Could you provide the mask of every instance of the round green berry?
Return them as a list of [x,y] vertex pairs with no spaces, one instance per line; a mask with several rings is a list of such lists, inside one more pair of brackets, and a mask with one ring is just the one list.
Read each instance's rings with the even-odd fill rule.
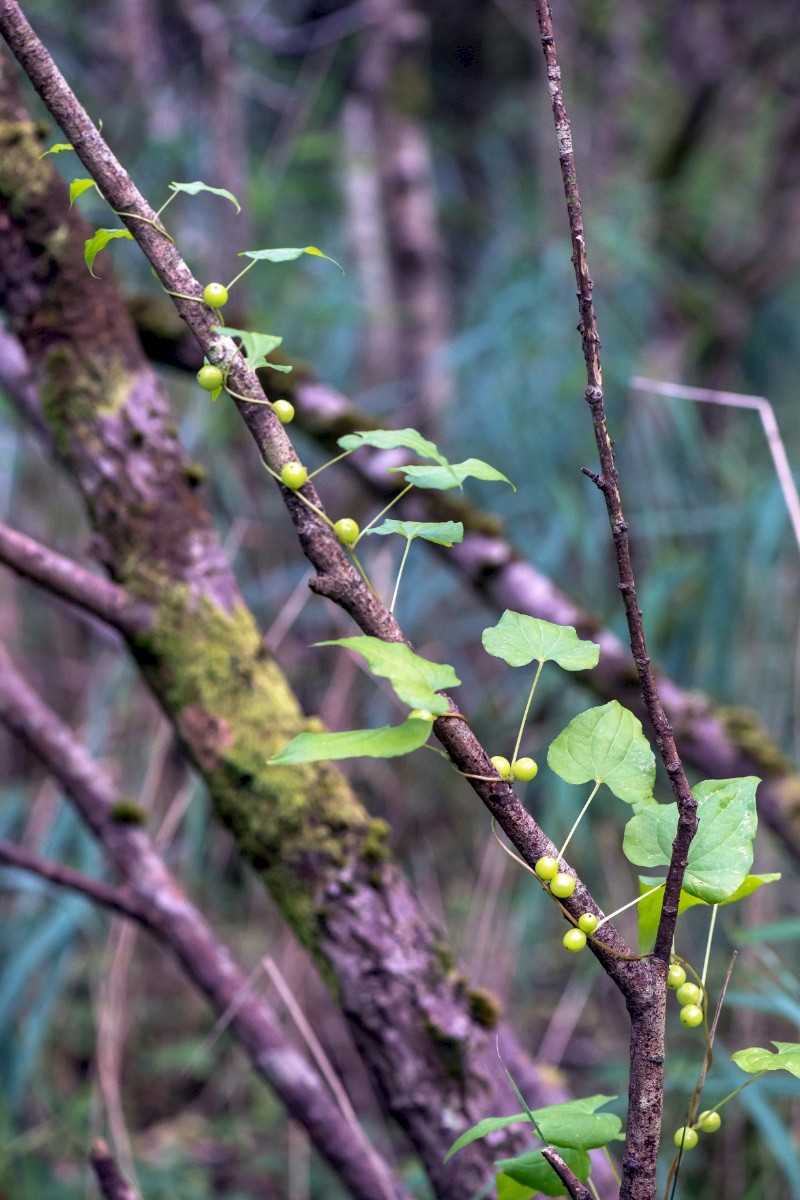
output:
[[594,933],[598,926],[599,921],[597,916],[594,913],[586,912],[579,917],[578,924],[579,928],[586,934],[590,934]]
[[290,424],[295,415],[295,411],[294,407],[289,401],[283,400],[278,400],[273,403],[273,408],[281,424],[284,425]]
[[520,781],[528,781],[533,779],[538,772],[538,765],[531,757],[522,757],[514,762],[512,769],[512,773],[514,778]]
[[224,383],[224,379],[223,372],[216,366],[205,364],[198,372],[196,377],[199,385],[202,389],[209,392],[213,392],[221,388]]
[[574,952],[578,952],[585,948],[587,941],[586,934],[579,929],[573,928],[564,934],[562,941],[563,946],[568,950]]
[[416,719],[429,722],[433,722],[435,718],[433,713],[429,710],[421,709],[414,709],[409,714],[409,719]]
[[695,1028],[702,1024],[703,1020],[703,1011],[697,1004],[687,1004],[681,1008],[679,1018],[682,1024],[688,1028]]
[[341,544],[348,546],[352,546],[358,541],[360,534],[360,530],[356,521],[351,518],[341,518],[334,524],[334,531]]
[[213,282],[206,285],[203,292],[203,299],[205,304],[210,307],[216,309],[222,308],[227,302],[229,297],[228,290],[225,286],[220,283]]
[[308,476],[306,468],[300,462],[288,462],[283,467],[280,475],[281,481],[287,489],[296,490],[300,488],[307,482]]
[[721,1126],[722,1122],[720,1114],[714,1110],[706,1110],[700,1114],[697,1120],[697,1126],[702,1132],[711,1133],[718,1131]]
[[676,998],[679,1004],[683,1006],[688,1005],[698,1005],[702,1004],[703,992],[699,986],[690,982],[684,982],[676,991]]
[[678,964],[673,964],[668,968],[667,979],[667,986],[671,989],[676,990],[686,983],[686,971]]
[[499,776],[503,779],[508,779],[511,775],[511,765],[508,759],[500,755],[491,757],[492,765]]
[[674,1143],[678,1148],[682,1148],[684,1151],[692,1149],[697,1146],[699,1138],[695,1129],[691,1127],[681,1127],[676,1132],[674,1136]]
[[536,874],[541,880],[546,881],[552,880],[558,875],[559,871],[557,860],[551,856],[542,856],[536,863],[534,869]]
[[551,894],[561,899],[565,899],[571,896],[575,890],[576,882],[572,876],[564,872],[560,872],[550,881],[550,888]]

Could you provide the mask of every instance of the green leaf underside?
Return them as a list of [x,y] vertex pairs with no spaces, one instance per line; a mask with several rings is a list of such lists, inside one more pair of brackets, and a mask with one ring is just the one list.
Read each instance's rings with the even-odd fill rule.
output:
[[506,483],[516,492],[515,487],[506,476],[482,460],[470,458],[460,463],[455,463],[439,466],[415,465],[391,468],[390,471],[404,473],[406,481],[422,488],[441,490],[446,490],[456,487],[461,487],[465,479],[470,478],[486,481],[497,481]]
[[266,261],[277,263],[296,260],[304,255],[308,255],[321,258],[331,262],[344,274],[344,269],[336,260],[325,254],[319,248],[312,246],[308,246],[300,248],[277,248],[252,251],[240,252],[238,257],[247,257],[255,261]]
[[42,158],[46,156],[59,154],[66,151],[70,151],[74,149],[73,143],[56,143],[42,154],[38,157]]
[[800,1043],[792,1043],[772,1041],[772,1045],[776,1047],[776,1053],[765,1048],[753,1047],[737,1051],[731,1056],[734,1063],[747,1073],[754,1074],[764,1071],[785,1070],[800,1079]]
[[580,639],[573,627],[559,625],[510,610],[505,610],[496,626],[484,630],[481,642],[488,653],[505,661],[511,666],[518,667],[527,665],[534,661],[541,662],[553,661],[566,670],[574,671],[594,668],[599,660],[599,646],[591,641]]
[[[502,1173],[516,1183],[534,1189],[533,1194],[541,1193],[548,1196],[562,1196],[568,1194],[564,1185],[551,1167],[544,1158],[541,1151],[534,1151],[513,1158],[497,1160],[495,1165]],[[588,1177],[591,1169],[591,1163],[587,1152],[555,1147],[560,1155],[578,1178],[584,1182]]]
[[333,733],[304,732],[298,735],[279,752],[268,760],[268,765],[285,765],[337,760],[356,757],[391,758],[409,753],[423,745],[431,734],[432,722],[410,717],[402,725]]
[[627,803],[636,804],[650,800],[655,780],[655,758],[638,719],[626,708],[613,699],[608,704],[590,709],[576,716],[550,745],[547,757],[549,767],[567,783],[580,784],[592,781],[605,784],[616,796]]
[[442,689],[458,686],[461,682],[451,666],[430,661],[417,655],[402,643],[389,643],[370,636],[356,636],[317,643],[322,646],[329,645],[344,646],[362,655],[372,673],[388,679],[398,698],[411,707],[426,709],[438,715],[449,712],[449,705],[446,699],[437,693]]
[[[730,899],[746,881],[753,859],[753,842],[757,826],[755,792],[760,780],[756,777],[743,777],[734,779],[705,781],[692,788],[698,806],[699,829],[689,847],[688,864],[683,885],[684,890],[709,904],[718,904]],[[629,861],[641,866],[668,866],[679,819],[675,803],[667,805],[649,805],[642,807],[626,825],[622,849]]]
[[448,462],[435,444],[422,436],[419,432],[412,428],[404,428],[396,430],[380,429],[365,431],[357,431],[338,438],[338,445],[344,450],[354,450],[364,446],[383,450],[408,449],[421,458],[426,458],[443,465]]
[[202,192],[209,193],[225,198],[233,204],[239,213],[241,210],[241,206],[235,195],[226,189],[213,187],[199,181],[183,183],[172,182],[168,185],[173,192],[183,193],[194,196]]
[[448,547],[462,542],[464,530],[461,522],[448,521],[444,522],[421,522],[387,519],[379,526],[366,531],[368,535],[374,535],[385,536],[391,534],[398,534],[410,540],[419,538]]
[[70,183],[69,192],[70,207],[72,207],[76,199],[85,192],[92,188],[97,188],[94,180],[90,178],[79,178],[74,180]]
[[[661,884],[662,886],[644,899],[637,905],[639,946],[640,952],[645,953],[652,949],[655,940],[663,902],[664,890],[663,882],[658,878],[642,877],[638,878],[640,895]],[[759,875],[749,875],[738,889],[726,899],[718,903],[724,905],[731,904],[752,894],[762,886],[781,879],[780,873]],[[699,905],[708,906],[708,902],[681,889],[678,910],[679,916],[690,908]]]
[[246,358],[248,363],[254,370],[264,366],[281,371],[289,371],[292,367],[286,367],[268,362],[267,357],[272,351],[282,344],[283,338],[279,336],[238,329],[232,327],[212,326],[212,332],[222,335],[240,339],[242,351]]
[[85,241],[84,260],[91,274],[94,275],[93,266],[97,254],[106,247],[109,242],[116,239],[124,239],[133,240],[133,236],[128,229],[111,229],[103,228],[96,231],[92,238]]
[[536,1195],[536,1190],[517,1183],[508,1176],[502,1173],[496,1176],[495,1182],[497,1190],[497,1200],[528,1200]]
[[[548,1144],[579,1150],[598,1148],[622,1137],[620,1118],[613,1114],[597,1113],[597,1109],[617,1098],[599,1094],[594,1096],[553,1105],[531,1111]],[[461,1148],[491,1133],[514,1124],[530,1121],[528,1114],[524,1112],[502,1117],[486,1118],[463,1133],[448,1151],[445,1162]]]

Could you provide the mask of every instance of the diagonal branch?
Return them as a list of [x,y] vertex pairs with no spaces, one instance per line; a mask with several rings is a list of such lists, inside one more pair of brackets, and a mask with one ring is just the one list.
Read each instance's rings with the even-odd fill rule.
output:
[[69,867],[42,859],[17,846],[4,840],[0,840],[0,864],[9,867],[15,867],[38,876],[58,886],[79,892],[92,901],[140,923],[148,924],[148,912],[129,888],[114,888]]
[[566,1188],[572,1200],[593,1200],[592,1194],[589,1188],[580,1181],[564,1160],[553,1147],[547,1146],[542,1151],[542,1155],[550,1165]]
[[[408,1195],[364,1137],[344,1116],[317,1071],[285,1038],[276,1017],[256,993],[198,910],[190,902],[140,829],[113,819],[115,795],[112,783],[54,713],[49,710],[16,671],[4,650],[0,647],[0,722],[22,739],[58,779],[133,893],[137,919],[147,925],[173,954],[194,984],[205,994],[219,1015],[235,1007],[229,1026],[255,1068],[270,1085],[294,1119],[304,1126],[314,1144],[356,1200],[408,1200]],[[60,867],[58,881],[87,891],[86,880]]]

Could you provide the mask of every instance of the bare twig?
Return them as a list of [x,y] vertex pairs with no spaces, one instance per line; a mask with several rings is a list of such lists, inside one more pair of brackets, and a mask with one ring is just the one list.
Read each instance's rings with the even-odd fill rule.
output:
[[90,1162],[95,1173],[100,1191],[105,1200],[140,1200],[139,1193],[127,1183],[123,1175],[112,1156],[107,1144],[103,1139],[99,1138],[93,1142],[90,1153]]
[[593,1200],[592,1194],[589,1188],[581,1182],[554,1148],[547,1146],[542,1151],[542,1155],[559,1177],[573,1200]]
[[4,840],[0,844],[0,863],[8,867],[14,867],[36,875],[58,886],[77,891],[96,903],[140,923],[148,923],[147,910],[128,887],[115,888],[71,868],[42,859]]

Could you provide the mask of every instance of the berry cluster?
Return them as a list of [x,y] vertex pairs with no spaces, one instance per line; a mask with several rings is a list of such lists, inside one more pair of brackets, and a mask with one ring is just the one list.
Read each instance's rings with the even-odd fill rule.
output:
[[694,1126],[679,1127],[674,1136],[674,1144],[684,1151],[692,1149],[698,1145],[698,1132],[711,1133],[718,1131],[722,1124],[720,1114],[715,1110],[706,1110],[699,1115]]
[[701,987],[686,980],[686,972],[679,964],[673,963],[668,970],[667,985],[676,992],[676,999],[681,1006],[680,1017],[681,1023],[688,1028],[695,1028],[703,1023],[703,1007],[704,992]]

